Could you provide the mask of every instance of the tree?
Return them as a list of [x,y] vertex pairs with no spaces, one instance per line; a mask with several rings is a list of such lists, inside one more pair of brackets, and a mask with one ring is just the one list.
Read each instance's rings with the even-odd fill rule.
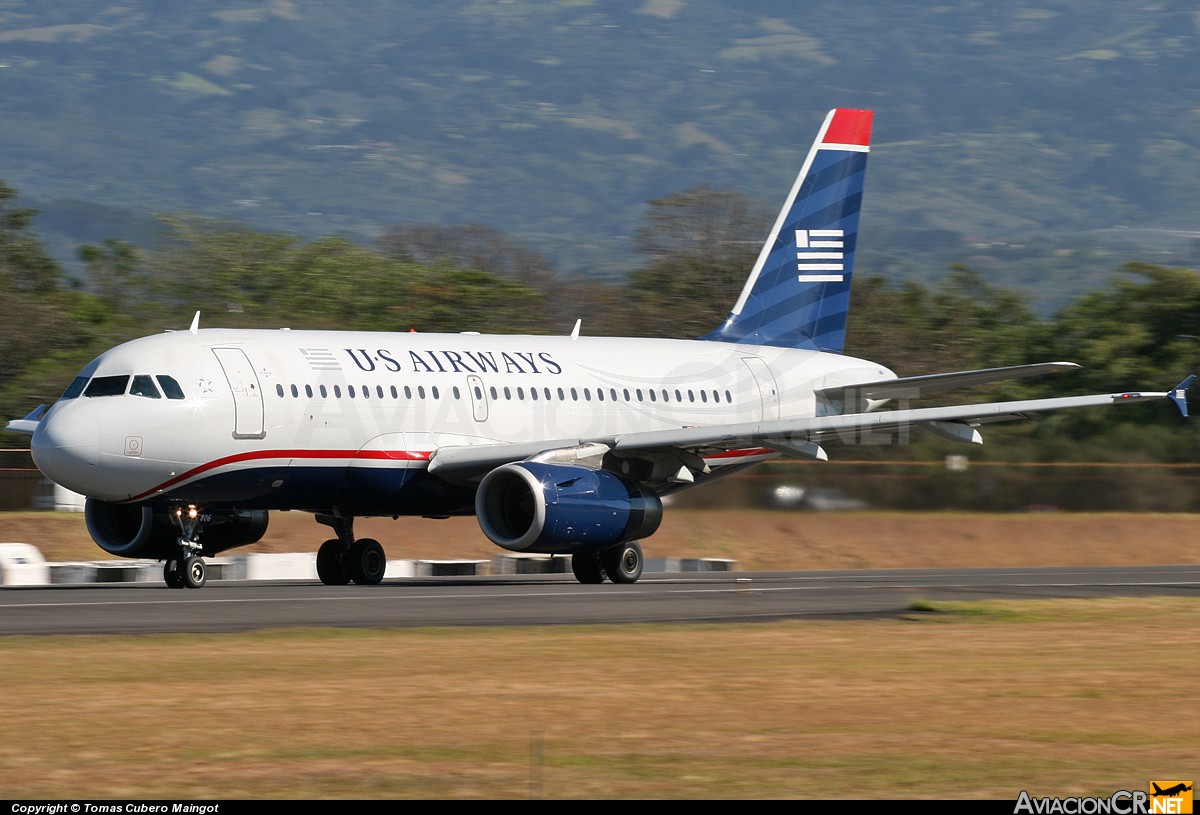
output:
[[761,207],[740,193],[699,188],[651,201],[644,225],[636,232],[636,248],[649,258],[649,263],[631,275],[629,286],[636,333],[652,336],[694,338],[715,329],[726,317],[738,297],[764,239],[761,226],[768,219]]

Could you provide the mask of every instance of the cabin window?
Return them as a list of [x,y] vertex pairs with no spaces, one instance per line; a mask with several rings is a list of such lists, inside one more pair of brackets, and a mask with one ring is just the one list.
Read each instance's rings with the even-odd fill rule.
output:
[[[705,391],[701,390],[700,392],[701,403],[707,403],[707,395]],[[689,394],[690,397],[690,391]]]
[[342,395],[340,385],[334,385],[334,392],[335,398],[340,399]]
[[636,397],[639,402],[643,401],[643,394],[641,389],[636,389]]
[[277,384],[276,388],[277,394],[281,398],[285,396],[284,388],[282,384]]
[[453,386],[452,388],[453,398],[458,401],[461,397],[460,390],[458,386]]
[[629,402],[631,398],[630,390],[626,388],[627,389],[623,389],[623,393],[624,401]]
[[565,394],[563,389],[560,386],[557,390],[557,396],[560,401],[565,401]]
[[156,375],[158,383],[167,399],[176,400],[184,400],[185,396],[177,381],[173,377],[166,375]]
[[319,385],[319,391],[322,398],[327,398],[328,394],[327,389],[325,385]]
[[376,391],[378,398],[383,399],[385,395],[382,385],[377,385]]
[[431,394],[432,398],[436,400],[440,398],[439,390],[437,386],[431,386]]
[[598,388],[596,393],[598,401],[604,401],[605,397],[604,392],[602,388]]
[[511,400],[512,395],[509,387],[505,386],[503,390],[505,400]]
[[88,377],[84,376],[77,376],[63,393],[60,399],[64,400],[76,398],[83,393],[84,389],[88,382]]
[[394,400],[399,398],[399,394],[397,389],[394,385],[390,387],[390,395]]
[[538,392],[536,388],[531,388],[530,393],[530,397],[533,401],[537,401],[539,397],[538,396]]
[[718,404],[721,400],[720,399],[720,395],[719,391],[714,390],[713,393],[713,401]]
[[293,398],[298,398],[299,394],[298,388],[294,383],[290,387],[290,391]]
[[314,394],[312,386],[309,384],[305,384],[305,393],[308,398],[312,398]]
[[491,398],[494,400],[498,400],[498,392],[495,386],[491,386],[489,390]]
[[728,403],[732,403],[732,398],[731,394],[729,390],[725,390],[725,398]]
[[84,392],[84,397],[98,397],[124,395],[130,379],[129,375],[122,376],[112,376],[96,377],[91,380]]
[[160,399],[161,395],[155,385],[151,376],[147,375],[135,375],[130,390],[130,394],[143,397],[155,399]]
[[404,394],[406,399],[412,399],[412,392],[411,387],[406,385],[404,388]]
[[523,387],[518,387],[516,390],[517,397],[519,401],[524,401],[524,394]]
[[656,402],[657,400],[656,392],[651,389],[648,391],[651,402]]
[[418,386],[417,391],[418,396],[421,400],[425,399],[425,390],[423,386]]

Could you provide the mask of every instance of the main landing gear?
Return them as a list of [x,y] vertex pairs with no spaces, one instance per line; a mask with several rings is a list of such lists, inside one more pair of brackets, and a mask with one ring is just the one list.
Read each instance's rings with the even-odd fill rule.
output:
[[202,547],[198,540],[200,521],[200,514],[195,506],[190,506],[185,510],[181,507],[176,507],[171,514],[172,521],[180,528],[180,536],[178,542],[181,552],[180,557],[168,559],[164,566],[164,580],[169,588],[200,588],[205,585],[207,578],[206,564],[200,554]]
[[337,538],[325,541],[318,550],[316,565],[319,578],[326,585],[345,585],[351,582],[361,585],[377,585],[382,581],[386,568],[386,554],[381,544],[376,540],[369,538],[355,539],[353,532],[353,517],[318,514],[316,518],[318,522],[332,527],[337,534]]
[[640,544],[636,541],[629,541],[602,551],[583,552],[572,555],[572,572],[579,582],[585,584],[599,584],[604,582],[606,575],[613,583],[624,584],[631,584],[636,582],[642,574],[644,557]]

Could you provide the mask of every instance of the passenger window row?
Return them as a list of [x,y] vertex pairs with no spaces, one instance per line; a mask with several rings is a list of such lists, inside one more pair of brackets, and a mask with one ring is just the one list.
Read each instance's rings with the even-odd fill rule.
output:
[[[531,401],[569,401],[630,402],[697,403],[732,404],[731,390],[677,389],[645,389],[587,388],[532,388],[501,386],[490,386],[487,391],[492,401],[504,400]],[[347,385],[344,393],[350,399],[399,399],[402,392],[405,399],[424,399],[428,396],[424,386],[398,388],[394,385],[385,390],[383,385],[363,386]],[[295,399],[302,395],[310,399],[315,397],[340,399],[344,396],[342,386],[334,384],[331,388],[323,384],[316,387],[276,384],[277,397],[284,398],[289,394]],[[482,385],[473,385],[474,397],[479,402],[485,398]],[[439,399],[441,395],[437,386],[430,386],[428,393],[429,398]],[[457,400],[463,398],[460,389],[455,385],[451,390],[453,398]]]

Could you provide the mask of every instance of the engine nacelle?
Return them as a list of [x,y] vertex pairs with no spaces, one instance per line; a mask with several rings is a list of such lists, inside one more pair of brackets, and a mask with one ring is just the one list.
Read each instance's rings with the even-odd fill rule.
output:
[[[85,502],[85,520],[90,536],[105,552],[122,557],[163,559],[179,556],[178,540],[180,531],[171,520],[166,510],[142,504],[117,504],[90,498]],[[259,541],[266,530],[269,516],[266,510],[217,513],[201,526],[200,539],[203,555],[210,556],[226,550]]]
[[570,553],[608,548],[613,545],[649,536],[657,530],[662,518],[662,504],[658,495],[607,471],[574,466],[531,462],[505,464],[490,472],[482,481],[476,494],[476,514],[482,530],[497,545],[513,551],[545,553]]

